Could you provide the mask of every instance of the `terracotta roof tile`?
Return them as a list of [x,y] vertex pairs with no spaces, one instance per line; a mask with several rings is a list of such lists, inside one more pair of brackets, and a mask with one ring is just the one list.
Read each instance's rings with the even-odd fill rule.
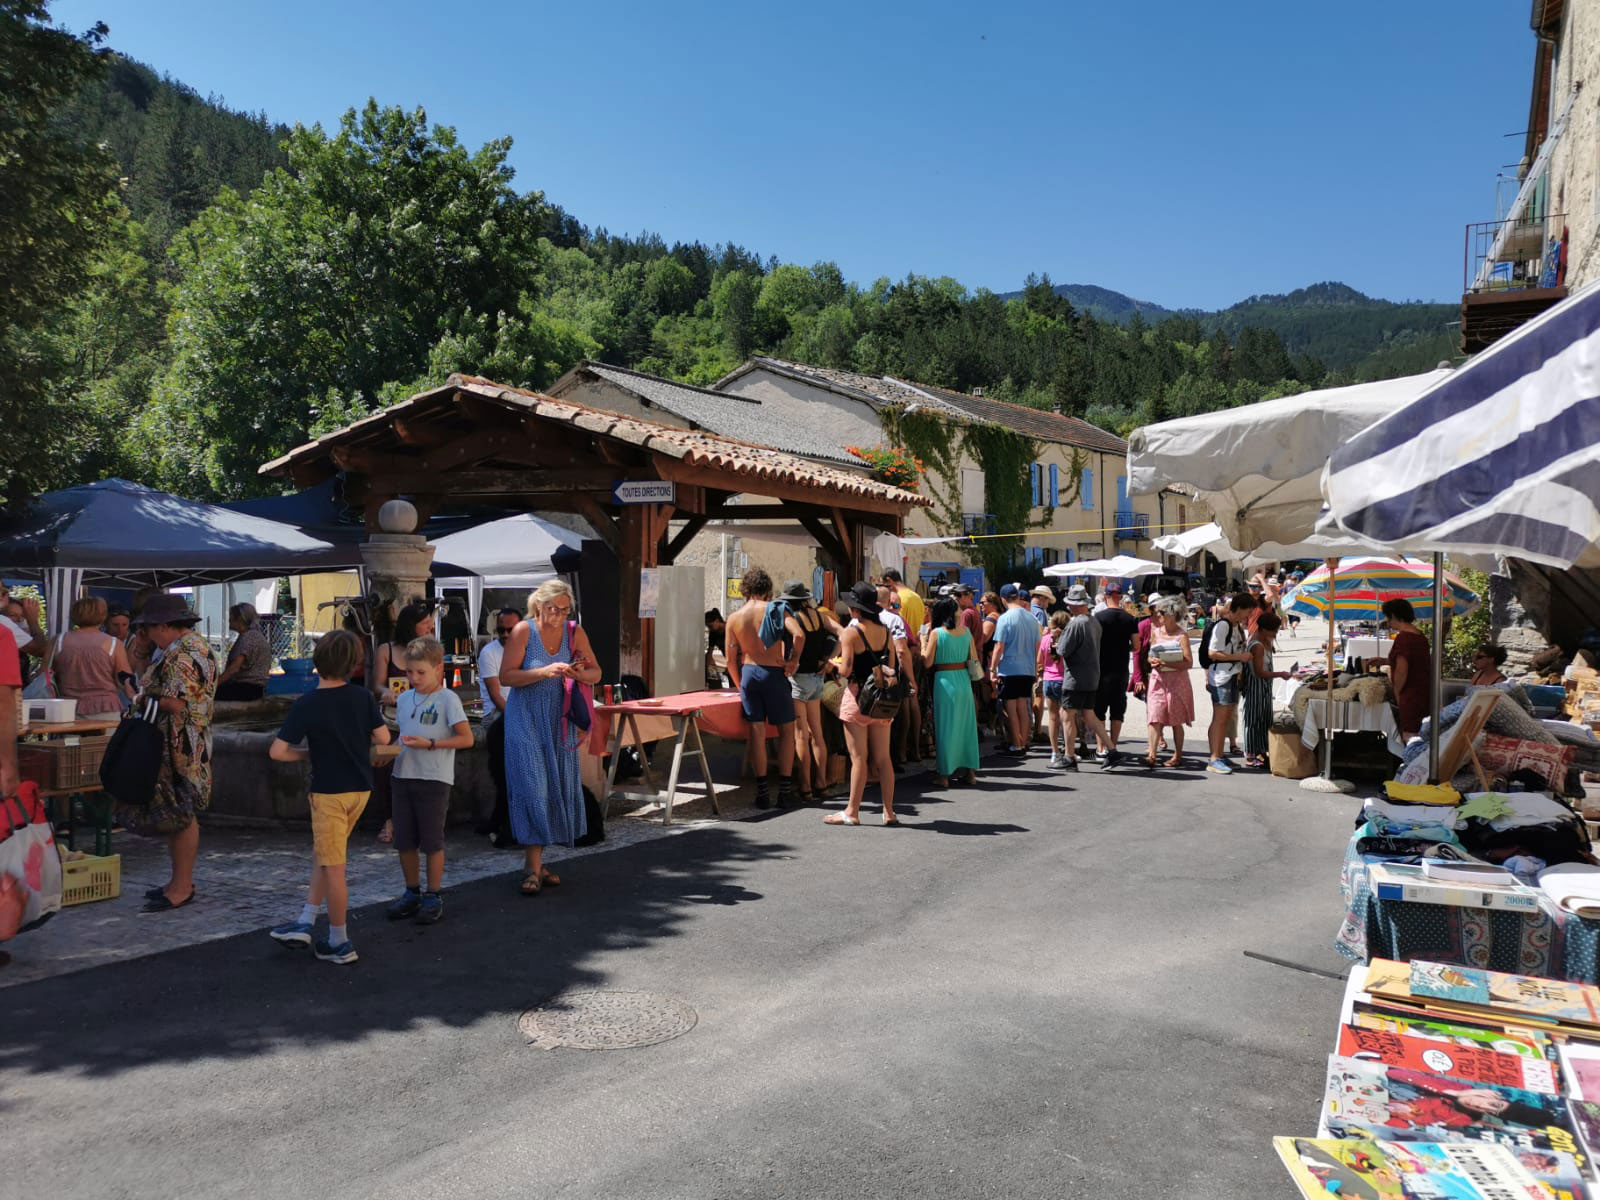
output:
[[418,414],[430,407],[444,407],[459,392],[480,396],[545,420],[569,424],[596,435],[620,441],[675,458],[690,465],[714,467],[754,481],[770,480],[829,489],[842,494],[876,498],[915,507],[931,507],[931,501],[923,495],[873,480],[864,474],[819,464],[779,450],[746,443],[698,430],[685,430],[572,403],[529,390],[505,386],[483,378],[453,374],[445,386],[427,391],[297,448],[259,468],[262,474],[281,474],[296,463],[315,460],[384,426],[391,417]]

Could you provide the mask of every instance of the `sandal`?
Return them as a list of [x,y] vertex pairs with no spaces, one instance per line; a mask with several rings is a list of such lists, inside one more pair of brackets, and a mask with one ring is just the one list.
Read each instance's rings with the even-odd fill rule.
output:
[[393,840],[393,827],[392,820],[386,820],[378,835],[376,840],[382,844],[392,844]]
[[195,900],[197,894],[195,890],[191,888],[191,893],[181,901],[174,903],[166,896],[164,891],[154,897],[148,898],[141,911],[145,913],[151,913],[173,911],[186,906]]
[[943,789],[950,787],[950,781],[949,777],[943,776],[937,776],[934,781],[936,788]]
[[1145,755],[1141,760],[1151,768],[1158,766],[1158,758],[1154,755]]
[[527,897],[538,896],[542,889],[542,882],[538,875],[531,872],[525,875],[519,887],[520,894]]
[[839,826],[859,826],[860,822],[859,817],[853,817],[843,813],[834,813],[824,818],[823,824]]
[[1170,768],[1181,768],[1184,764],[1181,755],[1174,754],[1166,763],[1166,766]]
[[885,814],[882,820],[882,824],[886,827],[899,827],[901,823],[897,817],[892,814]]
[[541,886],[548,887],[556,887],[561,885],[561,878],[553,872],[545,868],[541,868],[540,875],[540,880]]

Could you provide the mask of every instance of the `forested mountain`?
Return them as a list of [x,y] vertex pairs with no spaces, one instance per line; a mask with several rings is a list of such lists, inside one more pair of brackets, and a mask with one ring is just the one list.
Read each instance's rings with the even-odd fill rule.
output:
[[[1198,320],[1207,333],[1220,329],[1234,337],[1247,326],[1276,332],[1290,354],[1305,355],[1361,379],[1374,379],[1425,370],[1458,354],[1453,325],[1460,315],[1457,306],[1416,301],[1396,302],[1374,299],[1339,282],[1322,282],[1290,293],[1252,296],[1221,311],[1173,310],[1094,285],[1056,284],[1053,291],[1099,319],[1126,325],[1137,312],[1150,324],[1175,315]],[[1003,294],[1004,299],[1021,298],[1021,292]]]
[[[1255,298],[1223,314],[1115,313],[1116,292],[1079,288],[1082,306],[1042,276],[1010,298],[924,275],[854,284],[833,263],[787,264],[731,243],[678,242],[592,230],[535,191],[519,190],[506,163],[509,138],[471,150],[419,110],[353,108],[333,131],[276,126],[264,116],[232,112],[145,68],[47,27],[43,0],[6,0],[22,9],[25,34],[72,65],[30,72],[31,64],[0,60],[0,77],[38,82],[27,105],[0,94],[0,153],[17,145],[0,185],[25,177],[35,163],[81,163],[77,175],[54,173],[60,193],[0,231],[0,251],[22,262],[43,236],[62,240],[59,269],[31,304],[0,315],[0,401],[42,416],[0,446],[0,489],[14,496],[115,473],[194,496],[230,496],[262,489],[255,466],[298,443],[459,369],[537,388],[587,356],[704,385],[756,352],[905,378],[1071,412],[1112,430],[1352,380],[1300,346],[1338,349],[1358,335],[1358,321],[1340,342],[1315,339],[1317,312],[1349,317],[1378,303],[1312,290],[1285,298]],[[1400,319],[1366,345],[1415,349]],[[64,227],[58,214],[77,208],[85,219]],[[0,38],[0,56],[22,43]]]

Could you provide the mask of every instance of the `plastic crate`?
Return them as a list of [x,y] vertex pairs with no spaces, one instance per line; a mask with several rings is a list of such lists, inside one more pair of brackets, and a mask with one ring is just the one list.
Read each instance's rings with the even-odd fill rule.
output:
[[114,854],[105,857],[87,856],[62,862],[63,876],[63,907],[117,898],[120,894],[120,855]]
[[57,740],[18,745],[19,772],[23,778],[35,781],[47,791],[100,787],[99,768],[110,738],[92,737],[73,744]]

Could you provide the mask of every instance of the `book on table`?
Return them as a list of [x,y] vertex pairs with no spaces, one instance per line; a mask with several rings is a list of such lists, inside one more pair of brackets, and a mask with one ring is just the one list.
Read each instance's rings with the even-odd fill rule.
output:
[[1371,1000],[1388,1006],[1478,1020],[1563,1031],[1591,1037],[1600,1029],[1600,990],[1592,985],[1417,960],[1410,963],[1375,958],[1368,964],[1361,983]]
[[1420,864],[1421,872],[1426,878],[1439,882],[1456,882],[1467,883],[1473,886],[1509,884],[1518,883],[1517,877],[1504,867],[1489,863],[1472,862],[1454,859],[1424,858]]
[[1459,1080],[1427,1072],[1335,1055],[1330,1056],[1325,1090],[1323,1126],[1331,1136],[1406,1141],[1482,1141],[1577,1156],[1581,1154],[1572,1118],[1564,1099],[1523,1089]]
[[1346,1023],[1362,1029],[1382,1031],[1461,1046],[1477,1046],[1502,1054],[1534,1059],[1548,1063],[1556,1058],[1554,1045],[1548,1037],[1533,1030],[1510,1030],[1492,1023],[1475,1025],[1461,1021],[1441,1021],[1379,1008],[1361,1000],[1355,1000],[1346,1016]]
[[1460,907],[1483,908],[1534,913],[1541,912],[1541,894],[1539,890],[1525,886],[1507,872],[1500,872],[1501,880],[1475,882],[1469,885],[1462,882],[1442,880],[1428,875],[1422,866],[1399,863],[1376,863],[1367,868],[1372,891],[1380,900],[1416,902]]
[[1571,1157],[1549,1152],[1477,1142],[1403,1142],[1369,1139],[1320,1139],[1275,1136],[1274,1147],[1305,1200],[1586,1200],[1585,1185]]
[[1340,1026],[1336,1055],[1431,1073],[1473,1083],[1486,1083],[1554,1096],[1561,1094],[1556,1070],[1548,1058],[1503,1053],[1482,1044],[1457,1044],[1440,1039],[1362,1027],[1354,1023]]

